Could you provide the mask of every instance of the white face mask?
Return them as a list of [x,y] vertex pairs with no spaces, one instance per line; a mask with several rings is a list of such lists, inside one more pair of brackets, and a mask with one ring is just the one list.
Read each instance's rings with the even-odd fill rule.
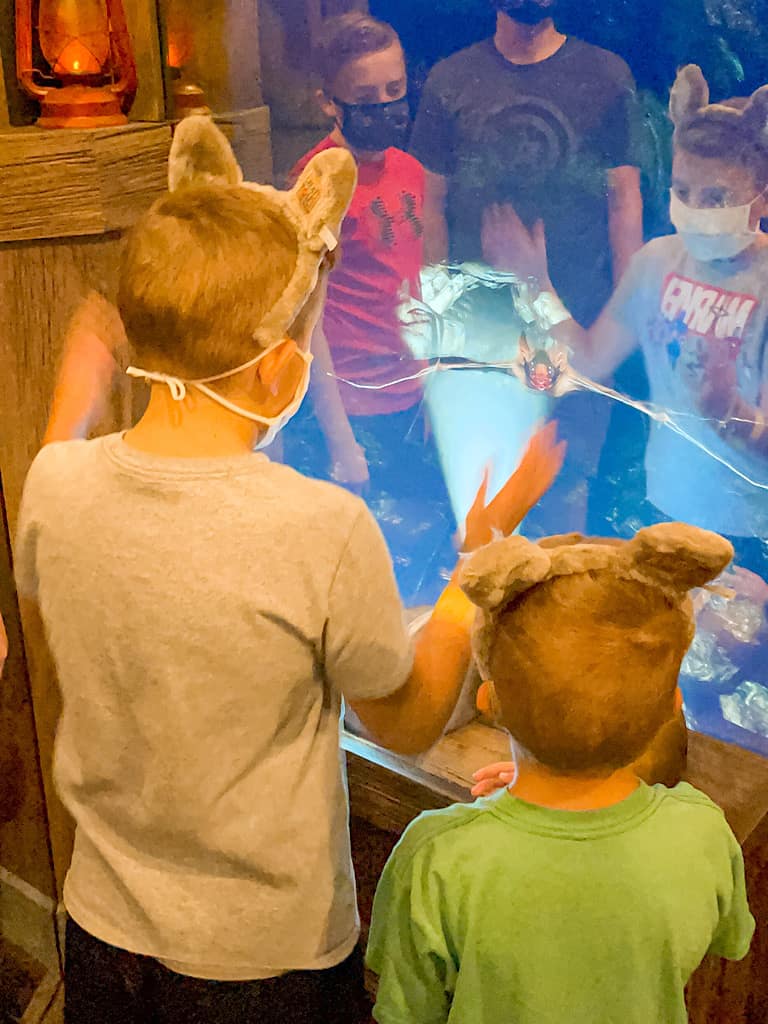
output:
[[187,387],[192,387],[201,392],[213,401],[234,413],[262,425],[267,428],[255,446],[254,450],[266,449],[298,411],[307,393],[310,379],[310,368],[313,358],[310,353],[297,349],[297,353],[305,363],[305,369],[294,396],[285,408],[273,417],[266,417],[240,407],[206,385],[230,377],[256,365],[285,341],[283,339],[266,348],[253,359],[227,372],[204,379],[186,381],[174,376],[141,369],[131,366],[126,371],[128,375],[155,383],[160,383],[168,386],[174,400],[181,401],[186,397]]
[[716,208],[695,208],[684,204],[673,191],[670,200],[670,216],[675,229],[681,236],[688,252],[696,259],[705,262],[734,258],[754,243],[759,229],[750,227],[752,208],[759,195],[749,203],[739,206]]

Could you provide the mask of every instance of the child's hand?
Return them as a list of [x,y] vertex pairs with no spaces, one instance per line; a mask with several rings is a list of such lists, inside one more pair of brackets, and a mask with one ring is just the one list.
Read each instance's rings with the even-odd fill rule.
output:
[[516,529],[531,509],[549,489],[562,467],[566,448],[565,442],[557,443],[556,434],[557,427],[554,421],[542,428],[533,436],[517,469],[489,504],[485,505],[488,479],[486,473],[475,500],[467,516],[463,551],[470,552],[491,542],[495,530],[506,536]]
[[524,282],[534,281],[542,291],[548,289],[548,267],[545,232],[542,220],[538,220],[529,232],[511,205],[502,205],[492,205],[484,211],[482,229],[482,247],[484,260],[495,269],[516,274]]
[[476,797],[486,796],[500,789],[505,788],[514,781],[517,769],[514,762],[497,762],[481,769],[474,773],[472,777],[476,781],[471,790],[471,794]]
[[365,450],[355,442],[351,441],[335,447],[331,453],[332,463],[331,477],[335,482],[356,492],[361,493],[369,481],[369,470]]

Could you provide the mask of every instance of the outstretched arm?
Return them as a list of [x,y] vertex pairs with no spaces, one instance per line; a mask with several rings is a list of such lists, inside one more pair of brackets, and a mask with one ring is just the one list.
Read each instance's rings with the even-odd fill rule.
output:
[[70,322],[65,339],[63,356],[54,391],[52,407],[43,443],[84,438],[103,415],[111,391],[114,378],[119,369],[118,360],[127,361],[128,343],[120,316],[116,308],[98,293],[91,291],[78,309]]
[[543,222],[538,221],[531,230],[527,229],[511,206],[490,206],[485,212],[482,233],[484,258],[494,268],[515,274],[522,281],[529,285],[531,301],[546,296],[551,306],[560,306],[560,322],[550,328],[551,337],[572,350],[576,369],[585,375],[599,379],[606,377],[629,356],[636,346],[636,336],[613,317],[609,304],[589,331],[578,324],[563,305],[550,279]]
[[[404,754],[417,754],[427,749],[439,739],[456,705],[471,659],[470,635],[477,610],[460,588],[455,574],[435,606],[432,617],[419,635],[412,670],[404,686],[385,699],[369,701],[350,700],[351,707],[369,733],[382,745]],[[534,437],[517,470],[495,498],[487,506],[485,500],[486,480],[467,518],[466,549],[470,550],[490,542],[494,532],[511,533],[547,490],[559,472],[564,456],[564,444],[556,444],[555,425],[551,423]]]

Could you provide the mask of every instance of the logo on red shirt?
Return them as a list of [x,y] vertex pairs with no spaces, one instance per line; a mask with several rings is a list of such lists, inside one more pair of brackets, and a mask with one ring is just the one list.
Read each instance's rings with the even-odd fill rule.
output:
[[413,231],[414,238],[418,239],[422,237],[424,228],[422,221],[418,214],[418,204],[416,196],[409,192],[401,192],[399,197],[400,203],[400,210],[395,213],[390,212],[384,199],[379,195],[371,202],[370,209],[373,214],[380,222],[380,241],[389,247],[394,246],[396,239],[396,233],[395,229],[398,224],[409,224]]

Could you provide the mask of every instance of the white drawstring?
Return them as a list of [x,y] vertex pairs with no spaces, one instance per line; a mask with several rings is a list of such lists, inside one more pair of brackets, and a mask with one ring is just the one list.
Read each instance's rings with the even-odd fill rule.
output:
[[127,375],[150,382],[164,384],[169,388],[173,400],[178,401],[182,401],[186,396],[186,385],[182,380],[176,377],[157,372],[145,370],[133,366],[129,366],[126,371]]

